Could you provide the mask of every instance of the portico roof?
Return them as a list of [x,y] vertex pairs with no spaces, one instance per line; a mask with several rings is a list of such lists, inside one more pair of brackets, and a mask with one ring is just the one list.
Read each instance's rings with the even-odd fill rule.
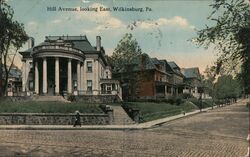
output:
[[74,48],[78,49],[84,52],[95,52],[96,50],[90,43],[87,38],[86,36],[46,36],[45,39],[46,39],[45,42],[48,43],[54,43],[60,40],[63,42],[67,43],[71,43],[73,47]]
[[24,51],[20,52],[20,53],[23,57],[24,58],[29,58],[33,57],[37,58],[46,57],[63,57],[75,59],[82,61],[86,56],[87,55],[93,55],[101,57],[105,65],[108,65],[107,61],[105,57],[105,52],[104,48],[100,45],[99,44],[100,48],[98,50],[94,45],[93,47],[84,34],[84,36],[80,35],[81,36],[46,36],[44,42],[43,42]]

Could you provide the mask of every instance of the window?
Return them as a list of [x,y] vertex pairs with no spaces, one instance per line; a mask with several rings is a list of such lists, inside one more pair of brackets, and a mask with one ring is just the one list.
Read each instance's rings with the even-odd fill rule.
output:
[[116,85],[114,84],[112,84],[112,90],[117,90],[116,87]]
[[108,72],[106,72],[106,79],[108,79]]
[[103,67],[101,67],[101,78],[103,78]]
[[33,68],[33,64],[32,61],[29,61],[29,64],[30,68]]
[[87,80],[87,91],[92,91],[92,80]]
[[91,61],[87,61],[87,72],[92,72],[92,62]]
[[12,90],[12,85],[10,84],[8,84],[8,92],[11,92]]
[[106,90],[107,88],[107,94],[111,94],[111,84],[108,84]]
[[77,80],[73,80],[73,81],[74,90],[78,90],[77,89],[78,84],[77,86]]

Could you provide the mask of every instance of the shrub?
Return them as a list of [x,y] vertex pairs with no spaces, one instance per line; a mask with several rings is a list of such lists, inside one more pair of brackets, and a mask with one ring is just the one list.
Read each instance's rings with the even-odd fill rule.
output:
[[181,97],[177,97],[175,100],[175,104],[179,106],[180,104],[184,102]]
[[184,93],[180,96],[184,99],[194,98],[192,94],[188,93]]
[[181,96],[175,97],[173,96],[167,99],[164,99],[162,102],[168,103],[172,105],[179,105],[183,103],[184,103],[184,101]]
[[76,99],[75,95],[69,95],[67,99],[68,101],[75,102],[76,100]]

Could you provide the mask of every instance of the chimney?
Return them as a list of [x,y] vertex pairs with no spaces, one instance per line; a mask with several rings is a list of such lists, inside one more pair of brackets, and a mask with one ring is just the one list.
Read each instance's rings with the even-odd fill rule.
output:
[[101,37],[100,36],[96,36],[96,47],[97,51],[100,51],[101,49]]
[[28,42],[28,49],[31,48],[35,47],[34,46],[34,38],[33,37],[29,37]]

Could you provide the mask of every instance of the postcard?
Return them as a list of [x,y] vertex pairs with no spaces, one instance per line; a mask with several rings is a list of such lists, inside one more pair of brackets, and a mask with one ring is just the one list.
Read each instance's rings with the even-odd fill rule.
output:
[[249,156],[249,129],[250,97],[249,32],[250,3],[246,0],[109,0],[0,0],[0,57],[0,156],[98,156],[129,157],[134,156],[149,157],[153,156],[172,157],[208,157],[212,156],[221,157]]

